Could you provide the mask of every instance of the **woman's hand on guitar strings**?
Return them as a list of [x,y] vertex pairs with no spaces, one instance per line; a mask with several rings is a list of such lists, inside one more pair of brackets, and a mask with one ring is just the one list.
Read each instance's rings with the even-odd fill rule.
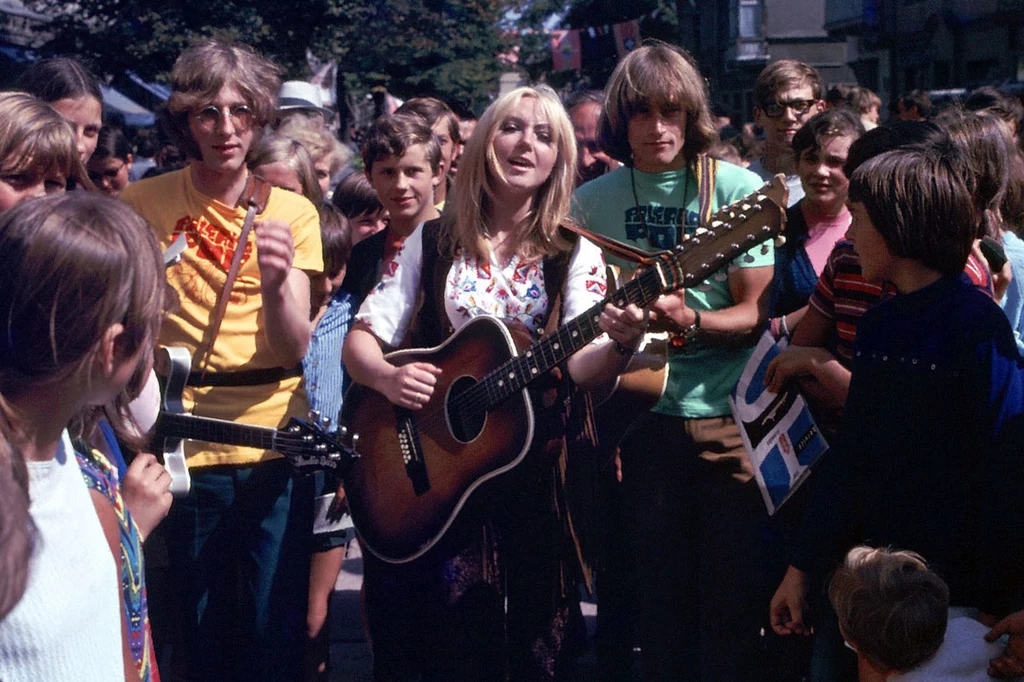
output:
[[382,377],[378,385],[377,390],[385,395],[393,404],[412,410],[419,410],[429,401],[433,393],[437,378],[443,372],[440,368],[432,364],[424,362],[415,362],[398,367],[393,367],[393,371]]
[[642,309],[631,303],[623,309],[611,303],[607,303],[603,309],[598,322],[599,327],[615,342],[634,350],[640,346],[647,326],[647,317]]

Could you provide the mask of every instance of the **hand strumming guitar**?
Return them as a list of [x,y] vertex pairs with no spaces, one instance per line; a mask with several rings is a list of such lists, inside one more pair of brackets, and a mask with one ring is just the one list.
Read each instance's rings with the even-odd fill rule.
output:
[[365,324],[356,321],[348,335],[343,351],[343,363],[355,381],[369,387],[382,394],[393,404],[412,410],[419,410],[430,400],[441,369],[427,362],[416,362],[397,367],[386,360],[379,341]]
[[437,378],[442,370],[434,365],[424,362],[416,362],[398,367],[388,364],[390,369],[385,371],[373,385],[374,389],[383,394],[394,404],[412,410],[419,410],[428,402],[433,393]]

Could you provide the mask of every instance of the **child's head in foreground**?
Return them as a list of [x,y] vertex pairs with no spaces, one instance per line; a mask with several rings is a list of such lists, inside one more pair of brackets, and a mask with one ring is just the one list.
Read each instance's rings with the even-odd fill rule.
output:
[[949,591],[943,580],[929,569],[917,553],[859,546],[850,550],[843,564],[834,574],[828,591],[830,600],[836,612],[841,633],[849,646],[877,672],[885,674],[909,672],[935,655],[944,640],[949,602]]
[[[953,143],[946,141],[927,146],[893,150],[872,158],[860,165],[850,178],[849,201],[854,222],[849,233],[860,257],[865,277],[870,280],[893,279],[891,269],[898,266],[899,259],[913,260],[942,275],[955,275],[963,270],[978,229],[979,219],[977,208],[964,179],[962,154]],[[885,250],[869,254],[862,244],[870,244],[876,233],[884,243]],[[859,238],[860,227],[869,239]]]

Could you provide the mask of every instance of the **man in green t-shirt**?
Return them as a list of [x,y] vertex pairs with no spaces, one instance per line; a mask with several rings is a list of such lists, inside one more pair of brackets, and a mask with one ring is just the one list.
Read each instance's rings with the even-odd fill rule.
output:
[[[759,678],[765,667],[758,607],[764,601],[758,573],[758,531],[767,516],[727,400],[766,320],[767,291],[773,276],[774,253],[759,246],[704,282],[703,286],[661,296],[651,307],[653,321],[679,339],[670,350],[667,391],[652,411],[639,416],[621,444],[622,508],[620,545],[609,557],[632,557],[632,567],[604,563],[600,585],[598,654],[610,680],[625,673],[632,644],[628,636],[602,636],[602,611],[607,604],[636,602],[644,679],[745,681]],[[716,139],[704,80],[688,56],[670,45],[655,43],[634,50],[621,61],[610,79],[599,128],[602,148],[625,165],[580,187],[575,194],[575,217],[587,229],[648,250],[671,248],[697,229],[699,203],[695,161]],[[754,173],[720,162],[714,168],[713,209],[731,202],[762,186]],[[622,590],[635,590],[637,596],[622,598]]]

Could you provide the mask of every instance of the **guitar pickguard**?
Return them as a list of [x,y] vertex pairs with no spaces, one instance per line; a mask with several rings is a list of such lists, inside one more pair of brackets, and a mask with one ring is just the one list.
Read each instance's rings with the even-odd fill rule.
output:
[[[169,370],[162,405],[164,411],[174,414],[186,414],[182,399],[183,392],[191,367],[191,355],[186,349],[178,347],[163,347],[157,350],[166,354],[169,366]],[[191,488],[191,479],[184,451],[183,438],[166,438],[163,447],[163,463],[171,478],[169,490],[174,496],[179,497],[187,495]]]

